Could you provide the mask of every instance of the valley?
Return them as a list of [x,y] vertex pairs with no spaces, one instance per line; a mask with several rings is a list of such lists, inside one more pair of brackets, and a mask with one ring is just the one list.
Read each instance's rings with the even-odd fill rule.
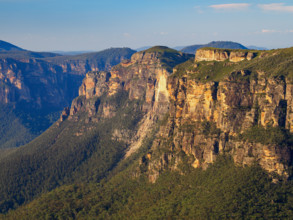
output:
[[4,49],[7,44],[14,49],[0,52],[0,104],[3,106],[0,115],[3,119],[0,124],[0,149],[17,147],[25,144],[42,133],[59,118],[60,113],[65,107],[69,106],[71,102],[78,94],[78,90],[83,78],[88,71],[99,70],[107,70],[112,66],[118,64],[121,60],[130,58],[134,51],[127,48],[114,48],[103,51],[74,56],[61,56],[57,54],[44,52],[33,52],[21,49],[10,44],[2,42]]
[[[5,219],[77,219],[89,218],[106,219],[157,219],[178,218],[182,219],[199,218],[209,219],[254,218],[289,218],[292,214],[293,201],[292,170],[292,148],[293,144],[292,127],[293,120],[292,113],[293,48],[264,51],[236,49],[199,48],[195,55],[186,54],[164,46],[157,46],[133,54],[111,68],[89,70],[83,79],[76,98],[72,102],[70,107],[64,109],[58,121],[31,142],[0,156],[0,209]],[[43,59],[51,65],[64,65],[68,57],[48,57]],[[67,67],[73,71],[71,75],[77,75],[74,61],[72,66]]]

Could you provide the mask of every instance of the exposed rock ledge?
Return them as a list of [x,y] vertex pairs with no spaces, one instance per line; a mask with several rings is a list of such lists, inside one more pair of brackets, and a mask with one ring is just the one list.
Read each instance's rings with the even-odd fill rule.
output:
[[231,62],[239,62],[245,60],[250,60],[256,57],[257,56],[257,52],[244,50],[238,50],[232,51],[234,50],[218,49],[208,48],[205,48],[197,50],[195,58],[195,61],[223,61],[228,60]]

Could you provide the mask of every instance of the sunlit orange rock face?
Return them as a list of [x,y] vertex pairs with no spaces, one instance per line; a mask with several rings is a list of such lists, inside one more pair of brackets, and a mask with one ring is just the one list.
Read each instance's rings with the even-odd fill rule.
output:
[[223,61],[228,60],[231,62],[239,62],[245,60],[249,60],[253,59],[256,55],[256,53],[254,52],[245,51],[245,50],[234,51],[222,49],[199,49],[198,51],[197,49],[195,60],[198,61]]
[[[136,130],[132,133],[127,130],[115,131],[113,137],[121,139],[126,135],[128,146],[125,154],[126,158],[138,150],[156,127],[158,122],[162,121],[150,149],[142,159],[140,165],[145,164],[150,181],[154,182],[163,170],[176,170],[183,159],[182,153],[187,156],[190,164],[195,168],[205,169],[221,155],[225,154],[231,157],[237,165],[243,166],[257,163],[270,173],[275,173],[288,178],[287,167],[291,160],[290,149],[274,144],[265,144],[249,142],[239,136],[255,126],[270,127],[282,127],[293,131],[293,119],[292,102],[293,86],[283,78],[272,78],[264,77],[264,73],[260,71],[253,77],[247,77],[251,72],[242,70],[227,73],[224,79],[219,81],[200,81],[190,75],[188,71],[184,74],[174,76],[170,70],[165,67],[157,53],[140,52],[133,55],[131,59],[116,66],[109,72],[93,72],[87,74],[79,91],[80,98],[73,102],[70,112],[73,116],[79,111],[88,112],[90,116],[97,114],[102,118],[110,118],[115,116],[117,110],[114,103],[107,102],[100,104],[94,102],[100,97],[115,97],[123,92],[127,92],[128,101],[140,100],[140,106],[143,116]],[[219,52],[212,50],[199,50],[196,56],[196,60],[193,66],[197,69],[199,60],[235,63],[255,58],[253,52],[233,51]]]

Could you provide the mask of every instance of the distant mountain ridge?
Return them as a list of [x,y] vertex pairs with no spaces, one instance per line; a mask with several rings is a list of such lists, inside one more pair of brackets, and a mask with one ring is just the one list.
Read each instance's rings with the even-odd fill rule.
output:
[[0,40],[0,52],[7,51],[25,51],[25,50],[12,44],[5,41]]
[[211,47],[223,49],[249,49],[241,44],[235,42],[229,41],[213,41],[207,44],[199,45],[193,45],[185,47],[179,51],[186,53],[195,54],[196,50],[200,48],[207,47]]
[[269,50],[269,49],[265,47],[262,47],[251,45],[247,46],[245,46],[249,49],[256,50]]

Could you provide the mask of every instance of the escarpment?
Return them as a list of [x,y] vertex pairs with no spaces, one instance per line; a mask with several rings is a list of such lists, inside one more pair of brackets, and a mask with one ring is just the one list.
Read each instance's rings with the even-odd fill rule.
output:
[[[12,203],[14,207],[31,200],[46,190],[51,190],[63,184],[69,184],[77,182],[99,182],[106,177],[115,180],[116,173],[123,176],[123,180],[143,179],[148,178],[150,182],[155,182],[161,174],[169,176],[169,171],[176,171],[167,180],[171,182],[178,172],[182,174],[193,173],[197,176],[197,169],[206,169],[217,160],[222,161],[227,159],[232,168],[229,173],[234,172],[234,166],[258,166],[257,170],[270,173],[274,180],[290,178],[292,165],[292,132],[293,52],[293,48],[263,52],[250,60],[245,59],[238,62],[232,62],[227,59],[223,61],[195,61],[194,56],[189,56],[165,47],[156,47],[134,54],[129,60],[125,60],[108,71],[88,72],[79,89],[79,96],[72,101],[71,107],[65,108],[58,121],[32,142],[11,152],[4,158],[0,157],[0,204]],[[0,210],[5,213],[9,208],[1,206]],[[127,192],[133,185],[127,185]],[[15,181],[13,177],[18,177],[20,181]],[[212,174],[221,170],[215,169]],[[219,182],[217,178],[216,187]],[[237,178],[231,181],[236,182]]]
[[[91,120],[98,121],[115,117],[118,110],[117,106],[117,102],[102,101],[108,99],[113,99],[122,94],[127,94],[127,98],[128,102],[136,101],[140,102],[139,111],[143,115],[136,130],[131,132],[120,128],[122,134],[132,133],[132,138],[128,139],[129,146],[126,153],[127,158],[141,146],[142,142],[150,133],[158,120],[162,119],[169,109],[169,94],[167,90],[167,79],[170,74],[170,69],[176,65],[185,61],[193,56],[180,53],[164,47],[156,47],[149,50],[133,54],[130,60],[125,60],[120,64],[112,68],[111,72],[91,72],[87,74],[79,90],[79,97],[73,101],[70,111],[72,120],[78,112],[86,112]],[[119,134],[119,128],[112,133],[113,138],[124,135]],[[168,56],[168,62],[163,61]]]
[[36,106],[42,106],[45,102],[50,106],[63,107],[70,104],[73,98],[77,96],[78,87],[82,81],[82,79],[87,72],[108,70],[113,66],[119,64],[122,60],[130,58],[130,57],[135,51],[128,48],[113,48],[99,52],[85,54],[74,56],[60,56],[46,57],[35,58],[31,55],[39,53],[23,54],[24,53],[9,54],[11,53],[1,54],[0,65],[0,103],[6,103],[24,101],[31,102]]
[[[254,62],[247,59],[235,64],[235,59],[230,62],[233,51],[228,54],[203,54],[201,50],[197,53],[195,62],[190,62],[175,68],[174,74],[169,77],[167,86],[170,100],[170,110],[168,114],[168,118],[161,127],[146,157],[142,158],[141,166],[147,167],[147,171],[150,181],[154,182],[163,170],[178,170],[181,163],[186,163],[196,168],[206,169],[220,155],[228,155],[233,158],[235,163],[242,166],[258,164],[264,169],[271,173],[275,173],[286,178],[289,176],[288,170],[292,165],[292,84],[290,72],[292,67],[281,64],[277,72],[272,76],[273,69],[264,71],[260,67],[273,59],[277,59],[284,51],[279,51],[274,54],[266,54],[265,58],[255,58]],[[289,53],[287,59],[292,60],[293,54]],[[198,60],[211,61],[204,63]]]
[[[57,54],[49,53],[41,53],[28,51],[8,52],[1,52],[0,57],[0,104],[5,112],[0,113],[0,117],[6,118],[0,122],[3,132],[0,138],[0,148],[4,148],[17,147],[25,143],[48,128],[57,119],[60,112],[65,106],[69,106],[72,101],[78,94],[78,89],[86,73],[90,71],[104,70],[108,70],[113,66],[119,64],[121,60],[128,59],[135,51],[128,48],[113,48],[99,52],[70,56],[61,56]],[[24,130],[31,135],[24,135],[20,133],[17,137],[13,134],[17,126]],[[17,119],[17,125],[12,120]],[[14,144],[16,140],[17,144]]]
[[68,105],[72,98],[76,95],[76,91],[73,91],[81,77],[82,76],[71,76],[70,74],[64,73],[62,69],[58,66],[39,61],[34,59],[22,60],[23,61],[8,58],[8,59],[0,59],[0,83],[1,87],[0,92],[0,102],[3,104],[23,102],[29,103],[36,108],[41,108],[45,106],[49,106],[57,108],[61,108],[65,105]]
[[[79,90],[79,97],[74,100],[70,109],[65,111],[69,120],[80,120],[80,113],[86,113],[86,121],[98,123],[120,117],[121,109],[118,104],[120,100],[124,100],[124,106],[131,106],[132,102],[136,102],[133,112],[140,115],[136,122],[134,127],[121,126],[111,130],[110,138],[126,142],[125,159],[131,155],[143,146],[144,140],[155,138],[147,153],[142,158],[139,166],[143,168],[153,183],[164,170],[178,170],[182,163],[186,163],[195,168],[205,169],[216,160],[219,155],[225,155],[231,157],[237,165],[243,166],[257,164],[270,173],[275,173],[284,178],[289,178],[289,169],[292,164],[292,100],[292,82],[290,62],[293,56],[290,50],[286,51],[280,50],[273,53],[269,52],[260,55],[250,55],[255,58],[249,61],[250,51],[246,52],[246,58],[236,63],[233,55],[234,51],[229,51],[229,59],[215,60],[204,62],[190,59],[186,55],[160,47],[134,54],[130,60],[126,60],[116,66],[109,72],[91,72],[87,74]],[[277,70],[266,66],[273,60],[280,63]],[[156,126],[160,127],[153,138]],[[229,61],[231,55],[234,60]]]

